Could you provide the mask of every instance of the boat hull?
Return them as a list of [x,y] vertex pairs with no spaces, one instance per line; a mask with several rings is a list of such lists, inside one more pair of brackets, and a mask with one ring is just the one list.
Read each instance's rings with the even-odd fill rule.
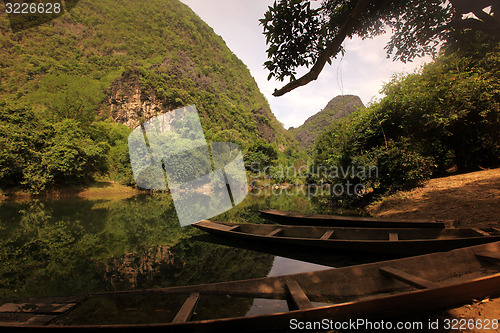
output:
[[[477,245],[491,242],[500,241],[500,234],[487,236],[476,234],[470,229],[432,229],[386,228],[378,228],[374,229],[364,228],[341,228],[294,226],[279,226],[227,223],[208,221],[202,221],[192,225],[202,230],[217,235],[234,239],[262,242],[270,244],[326,250],[338,252],[350,252],[403,256],[417,255],[435,252],[447,251],[457,248]],[[333,230],[335,236],[329,239],[321,239],[321,236],[330,230]],[[399,235],[406,235],[405,239],[390,240],[390,234]],[[283,229],[282,235],[268,235],[274,229]],[[434,234],[434,238],[423,239],[426,233]],[[252,233],[240,230],[244,228],[253,228]],[[342,239],[343,234],[349,234],[350,239]],[[240,226],[238,230],[228,230],[236,226]],[[382,235],[386,235],[385,240]]]
[[261,210],[260,212],[263,217],[285,225],[300,225],[323,226],[342,227],[365,228],[445,228],[447,224],[451,227],[454,222],[450,220],[446,221],[417,220],[391,219],[380,219],[368,217],[346,216],[312,214],[292,212],[277,210]]

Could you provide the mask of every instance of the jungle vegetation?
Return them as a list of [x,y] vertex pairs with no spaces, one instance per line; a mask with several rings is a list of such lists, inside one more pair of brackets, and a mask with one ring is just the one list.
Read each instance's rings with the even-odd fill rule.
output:
[[313,151],[315,140],[325,131],[330,128],[335,121],[346,117],[364,106],[361,100],[358,96],[350,95],[339,95],[330,100],[324,109],[310,117],[304,122],[304,124],[296,128],[290,128],[288,129],[295,137],[299,143],[301,148],[309,152]]
[[125,126],[110,121],[109,92],[114,82],[134,75],[139,79],[142,95],[155,97],[166,111],[194,103],[200,113],[207,141],[231,141],[240,145],[245,155],[261,159],[265,164],[289,163],[290,157],[285,151],[293,151],[295,142],[273,115],[268,104],[245,65],[228,49],[221,37],[186,6],[177,0],[115,1],[111,0],[89,1],[80,2],[69,12],[53,20],[29,29],[12,31],[5,16],[0,17],[0,185],[0,189],[21,188],[36,193],[58,186],[68,186],[86,183],[98,176],[133,185],[127,146],[127,137],[131,130]]
[[320,165],[336,166],[359,165],[371,165],[379,167],[378,177],[356,180],[369,184],[378,194],[416,187],[430,177],[442,176],[452,172],[469,172],[500,165],[500,45],[495,39],[480,32],[469,31],[459,46],[451,42],[442,51],[441,55],[418,72],[405,76],[397,75],[383,88],[384,98],[365,109],[352,114],[344,121],[337,123],[317,141],[315,152],[315,162]]

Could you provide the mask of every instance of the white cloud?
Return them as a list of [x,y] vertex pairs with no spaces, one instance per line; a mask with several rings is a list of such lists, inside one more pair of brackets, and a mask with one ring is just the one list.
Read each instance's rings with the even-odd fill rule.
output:
[[274,114],[287,128],[291,126],[298,127],[309,117],[324,108],[330,99],[341,94],[351,94],[358,95],[366,105],[374,97],[381,97],[379,92],[384,82],[389,82],[394,73],[411,72],[425,62],[429,62],[431,58],[418,59],[412,63],[405,64],[387,59],[384,47],[389,39],[390,35],[384,35],[371,39],[362,40],[357,38],[345,42],[346,53],[344,59],[335,59],[331,66],[327,65],[317,80],[295,90],[281,97],[272,96],[273,89],[282,87],[284,82],[267,81],[268,72],[264,69],[263,64],[266,60],[266,51],[265,39],[258,21],[262,17],[274,0],[180,0],[190,7],[225,40],[228,46],[248,67],[264,95],[268,100]]

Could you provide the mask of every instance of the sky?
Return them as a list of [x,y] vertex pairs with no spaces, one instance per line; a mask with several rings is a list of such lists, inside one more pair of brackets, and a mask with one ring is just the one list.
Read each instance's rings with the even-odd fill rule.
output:
[[[424,63],[432,61],[429,57],[417,59],[410,63],[395,62],[387,58],[384,48],[391,35],[387,34],[371,39],[362,40],[358,38],[346,39],[344,46],[346,50],[344,57],[335,59],[331,65],[326,65],[317,80],[296,89],[280,97],[271,96],[275,88],[279,89],[286,83],[273,80],[267,81],[269,73],[263,65],[267,58],[265,37],[262,33],[263,29],[258,20],[263,17],[268,7],[273,4],[274,0],[180,0],[187,5],[204,21],[214,29],[215,33],[221,36],[229,47],[247,66],[262,92],[269,102],[272,111],[280,122],[284,124],[285,128],[300,126],[311,116],[323,109],[331,99],[338,95],[358,95],[365,105],[382,97],[380,91],[384,83],[389,82],[395,73],[411,73]],[[297,72],[306,74],[305,70]]]

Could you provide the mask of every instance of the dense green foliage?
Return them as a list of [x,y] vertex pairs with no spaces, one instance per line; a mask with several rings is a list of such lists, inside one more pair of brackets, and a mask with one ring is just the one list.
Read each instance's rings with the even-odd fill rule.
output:
[[74,119],[63,119],[59,122],[51,123],[44,119],[38,118],[29,107],[12,105],[0,101],[0,187],[6,188],[19,185],[23,185],[32,192],[37,193],[54,185],[66,185],[85,182],[92,178],[95,173],[110,173],[125,183],[131,183],[130,163],[128,159],[127,137],[130,130],[126,126],[109,122],[95,122],[91,124],[78,121]]
[[131,184],[131,178],[126,141],[129,130],[102,121],[110,117],[111,91],[117,81],[123,83],[127,89],[133,90],[137,80],[142,98],[154,100],[163,112],[194,103],[202,116],[202,125],[208,141],[231,141],[240,145],[244,152],[258,150],[260,139],[272,145],[274,150],[281,151],[293,145],[294,140],[276,119],[245,65],[229,50],[222,39],[186,6],[176,0],[116,1],[110,0],[94,1],[81,1],[70,12],[40,26],[17,32],[10,30],[6,16],[0,17],[0,94],[2,118],[2,152],[0,158],[0,189],[21,184],[35,192],[54,184],[71,184],[91,179],[95,173],[106,173],[114,180]]
[[[389,52],[397,48],[396,58],[412,58],[423,53],[435,50],[436,39],[444,35],[443,31],[439,31],[435,36],[432,32],[452,19],[452,10],[451,5],[439,0],[416,1],[412,0],[400,1],[373,1],[369,2],[357,0],[342,1],[338,0],[332,0],[324,1],[318,9],[312,9],[309,1],[304,2],[296,0],[281,0],[271,6],[262,21],[269,46],[268,57],[271,59],[264,64],[270,72],[270,77],[274,76],[281,80],[288,76],[294,79],[297,67],[313,65],[349,19],[358,3],[362,3],[362,14],[359,20],[353,22],[353,28],[347,33],[348,38],[356,35],[362,38],[369,38],[384,33],[387,26],[391,28],[395,33],[389,45]],[[341,46],[334,55],[345,50]]]
[[320,138],[316,147],[316,162],[321,165],[376,165],[379,169],[379,175],[370,179],[361,179],[382,192],[414,187],[430,176],[442,175],[454,169],[460,172],[477,170],[482,167],[491,167],[500,164],[500,47],[496,41],[471,33],[468,44],[461,45],[460,52],[451,52],[451,48],[434,62],[425,66],[420,73],[396,77],[383,90],[386,96],[378,103],[349,117],[347,124],[338,125]]
[[295,137],[299,143],[302,149],[311,151],[317,138],[324,132],[331,127],[332,123],[340,119],[345,117],[363,107],[363,104],[361,100],[358,96],[348,95],[342,95],[331,99],[324,109],[307,119],[304,124],[296,128],[289,128],[289,130]]
[[[310,72],[297,80],[300,84],[290,84],[274,93],[276,97],[314,80],[328,61],[345,51],[342,45],[344,40],[356,36],[363,39],[377,36],[389,31],[393,33],[386,47],[388,55],[405,62],[427,54],[436,55],[441,41],[455,41],[461,39],[461,33],[469,29],[478,30],[498,38],[500,23],[497,2],[493,0],[470,1],[458,0],[343,0],[327,0],[322,2],[320,6],[311,6],[311,1],[291,0],[278,0],[270,7],[261,20],[269,47],[267,51],[269,60],[264,63],[269,72],[269,79],[273,77],[281,81],[287,78],[294,82],[298,67],[312,67]],[[472,12],[475,16],[463,16]]]

